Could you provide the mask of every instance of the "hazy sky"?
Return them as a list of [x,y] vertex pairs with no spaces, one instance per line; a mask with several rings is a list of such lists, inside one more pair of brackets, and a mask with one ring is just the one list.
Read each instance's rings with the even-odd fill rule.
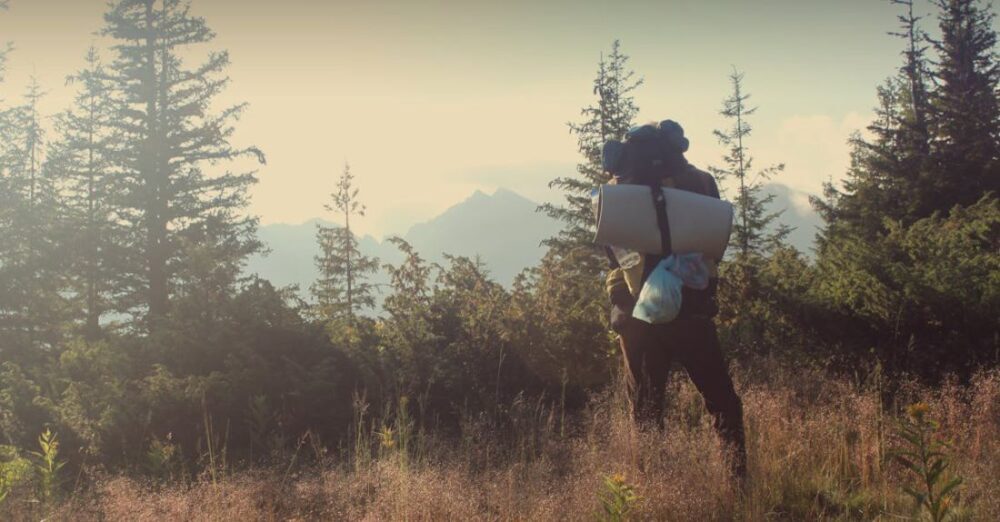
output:
[[[886,34],[896,26],[896,8],[876,0],[655,1],[643,2],[445,1],[193,0],[192,12],[203,17],[219,36],[208,48],[230,50],[232,84],[222,102],[249,101],[250,107],[238,129],[236,142],[261,146],[269,159],[253,192],[252,210],[265,222],[300,222],[323,214],[322,207],[345,160],[350,161],[369,214],[357,224],[362,233],[402,233],[413,223],[433,216],[479,189],[489,192],[501,185],[540,201],[560,197],[545,186],[554,177],[571,173],[579,156],[565,122],[579,119],[579,109],[592,101],[591,84],[600,54],[618,37],[645,84],[635,93],[643,121],[672,118],[683,124],[692,143],[688,159],[702,167],[718,163],[722,152],[710,132],[725,123],[717,113],[729,88],[727,76],[734,64],[746,73],[745,84],[758,108],[750,145],[759,165],[786,162],[786,172],[777,180],[805,193],[817,193],[823,180],[842,177],[848,160],[845,142],[850,132],[864,127],[870,116],[876,86],[899,65],[902,42]],[[64,86],[64,77],[81,66],[87,45],[106,43],[93,34],[101,27],[105,0],[10,0],[10,10],[0,13],[0,38],[16,45],[0,95],[8,104],[18,99],[32,73],[49,93],[44,108],[51,113],[67,106],[73,91]]]

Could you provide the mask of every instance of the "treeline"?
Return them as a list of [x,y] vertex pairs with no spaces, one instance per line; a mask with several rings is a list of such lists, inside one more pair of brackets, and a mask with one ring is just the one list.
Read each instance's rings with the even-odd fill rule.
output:
[[[295,292],[243,274],[246,257],[262,249],[245,204],[256,174],[232,168],[265,161],[260,149],[231,142],[243,105],[213,110],[226,82],[227,53],[214,52],[192,66],[187,48],[212,42],[213,33],[183,0],[118,0],[104,14],[103,34],[115,43],[108,49],[88,49],[84,69],[70,77],[78,96],[48,130],[37,107],[45,88],[32,83],[19,104],[2,107],[0,157],[0,444],[8,456],[32,447],[43,428],[57,432],[74,470],[122,469],[153,474],[190,473],[225,457],[231,463],[262,462],[309,442],[333,450],[358,443],[349,428],[405,412],[417,429],[455,432],[470,418],[501,428],[509,425],[508,405],[530,398],[572,409],[613,379],[617,366],[615,341],[607,328],[601,252],[592,244],[590,190],[605,181],[599,154],[604,140],[621,137],[639,115],[633,92],[641,83],[617,42],[599,65],[593,88],[595,100],[572,125],[582,158],[577,175],[552,181],[567,194],[566,204],[541,209],[567,223],[538,266],[523,272],[509,290],[493,281],[481,261],[452,256],[445,267],[430,264],[401,239],[393,240],[406,259],[390,267],[360,255],[349,222],[365,210],[346,166],[327,207],[344,224],[318,230],[320,279],[311,287],[313,302],[303,302]],[[788,246],[762,179],[781,175],[782,166],[754,167],[750,155],[752,108],[739,71],[730,77],[734,93],[724,101],[717,136],[728,152],[711,171],[729,186],[737,217],[730,257],[722,268],[718,323],[727,349],[746,365],[768,357],[863,376],[876,371],[935,379],[997,362],[1000,345],[1000,204],[1000,100],[992,11],[978,0],[943,0],[936,5],[940,37],[929,39],[909,4],[902,5],[903,65],[877,90],[879,109],[868,140],[856,135],[846,184],[814,202],[826,221],[813,261]],[[362,313],[374,300],[368,276],[380,267],[390,274],[381,318]]]

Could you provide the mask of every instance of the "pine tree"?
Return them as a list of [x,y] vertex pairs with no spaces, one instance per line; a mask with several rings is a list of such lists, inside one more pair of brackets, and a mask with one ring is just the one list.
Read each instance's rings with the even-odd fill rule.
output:
[[379,263],[376,258],[366,256],[359,250],[357,240],[351,228],[351,216],[364,216],[365,208],[358,199],[358,190],[353,183],[354,177],[347,163],[344,169],[338,181],[335,192],[331,194],[332,203],[324,206],[327,211],[339,213],[343,218],[343,225],[328,227],[317,225],[317,237],[322,253],[315,258],[320,275],[318,280],[312,285],[311,290],[317,301],[319,316],[327,320],[346,319],[350,324],[354,324],[357,314],[363,310],[372,308],[375,303],[375,288],[367,279],[378,270]]
[[780,164],[756,170],[747,141],[753,131],[748,119],[757,109],[747,104],[751,96],[744,90],[743,74],[734,68],[729,77],[733,92],[724,100],[720,113],[728,122],[728,128],[715,130],[714,135],[725,148],[722,167],[709,167],[712,174],[722,183],[730,180],[735,182],[737,192],[734,201],[734,228],[731,241],[736,250],[732,260],[720,266],[719,311],[720,335],[738,350],[749,349],[755,352],[770,351],[768,317],[780,314],[779,308],[769,300],[775,293],[762,273],[766,271],[770,258],[781,253],[790,228],[775,221],[785,209],[773,211],[769,209],[775,196],[764,192],[764,181],[783,171],[784,165]]
[[55,342],[59,323],[58,315],[61,308],[60,284],[58,278],[60,258],[53,252],[52,231],[53,217],[56,207],[54,185],[43,167],[46,143],[39,103],[44,94],[33,77],[24,96],[24,103],[11,109],[7,115],[3,139],[5,146],[2,159],[6,210],[3,214],[3,236],[0,240],[0,268],[6,287],[0,300],[0,328],[4,329],[8,339],[12,336],[24,346],[50,345]]
[[122,257],[117,245],[121,240],[121,231],[111,214],[113,201],[110,186],[112,179],[112,147],[119,136],[111,132],[112,109],[108,82],[96,48],[91,47],[86,54],[86,68],[68,78],[68,82],[79,84],[80,88],[74,100],[75,106],[58,116],[55,124],[60,139],[53,145],[49,163],[53,175],[59,182],[63,191],[60,241],[69,261],[67,271],[86,339],[93,340],[99,336],[101,315],[112,309],[111,299],[114,293],[117,269],[115,260]]
[[[869,127],[872,139],[852,139],[852,162],[842,192],[827,186],[827,202],[814,201],[826,221],[817,261],[814,295],[830,312],[837,335],[849,330],[856,339],[849,344],[859,353],[875,353],[886,372],[907,371],[930,377],[949,371],[965,371],[996,352],[991,332],[964,335],[960,332],[977,332],[985,317],[995,316],[987,280],[967,274],[992,263],[985,259],[995,243],[987,223],[996,218],[994,210],[1000,174],[998,90],[1000,75],[994,50],[996,37],[989,8],[974,0],[937,0],[941,37],[934,41],[922,33],[909,1],[896,2],[906,8],[898,35],[905,41],[903,67],[879,88],[876,118]],[[922,55],[928,40],[938,56],[932,63]]]
[[[872,241],[885,232],[885,219],[906,220],[914,213],[910,209],[917,205],[917,194],[914,187],[921,173],[917,168],[921,157],[908,153],[900,138],[903,119],[902,92],[906,85],[897,78],[890,78],[877,88],[878,105],[875,110],[875,120],[867,127],[873,138],[866,139],[856,132],[849,140],[851,160],[841,191],[830,182],[823,187],[827,198],[836,202],[835,206],[827,206],[817,198],[811,199],[813,205],[826,220],[827,226],[823,238],[847,235],[855,235]],[[822,249],[825,239],[819,242]]]
[[907,147],[920,155],[926,155],[929,151],[930,140],[929,117],[930,109],[928,81],[929,75],[927,60],[925,56],[927,35],[918,25],[922,17],[914,15],[913,0],[892,0],[892,3],[905,7],[906,12],[898,16],[900,31],[889,33],[905,40],[906,45],[902,53],[905,59],[899,75],[905,84],[903,104],[905,114],[901,122],[902,141]]
[[737,195],[735,199],[733,242],[738,249],[738,254],[745,258],[753,255],[761,256],[785,238],[790,231],[787,226],[774,224],[784,209],[772,212],[767,210],[774,198],[774,194],[763,194],[763,182],[784,170],[784,164],[778,164],[753,172],[753,160],[745,141],[753,131],[747,119],[756,112],[756,108],[747,105],[750,95],[743,91],[743,74],[734,69],[730,77],[733,92],[724,101],[720,114],[732,122],[728,129],[714,130],[714,135],[727,151],[723,158],[724,166],[709,168],[720,183],[733,178],[737,184]]
[[126,304],[139,313],[146,312],[149,328],[167,314],[177,274],[184,270],[183,240],[187,230],[213,229],[216,237],[226,237],[226,247],[219,262],[226,265],[238,264],[261,246],[255,238],[257,220],[240,214],[248,203],[247,189],[256,181],[255,172],[209,174],[206,167],[245,156],[264,164],[264,156],[256,147],[238,148],[230,143],[235,123],[247,106],[239,103],[214,114],[211,110],[214,100],[229,84],[224,72],[229,63],[228,52],[211,52],[205,62],[196,67],[186,67],[183,58],[191,47],[211,42],[215,36],[202,18],[191,15],[189,0],[117,0],[106,13],[103,34],[114,39],[115,58],[108,73],[114,104],[113,129],[127,139],[116,152],[115,210],[129,230],[128,250],[134,253],[131,266],[125,272],[132,300]]
[[875,110],[876,119],[867,127],[873,138],[865,139],[856,133],[850,140],[852,161],[841,191],[829,184],[825,189],[829,197],[835,195],[836,208],[825,205],[814,197],[813,204],[825,216],[828,226],[821,244],[839,234],[857,234],[870,241],[885,233],[885,219],[910,223],[928,215],[941,199],[939,173],[930,156],[934,121],[930,85],[931,73],[925,56],[927,36],[919,26],[921,18],[914,14],[912,0],[892,0],[906,9],[899,17],[899,30],[888,33],[904,40],[903,62],[896,75],[887,79],[877,90],[878,105]]
[[577,177],[557,177],[548,185],[566,192],[566,206],[547,204],[541,206],[540,210],[566,224],[559,235],[545,242],[560,255],[579,259],[582,272],[594,275],[600,270],[600,254],[593,242],[594,232],[594,218],[591,192],[609,180],[602,166],[601,154],[604,143],[612,139],[621,139],[632,125],[638,111],[632,93],[643,83],[628,66],[628,56],[622,53],[619,40],[614,40],[610,54],[606,58],[602,55],[598,65],[597,75],[593,83],[593,92],[597,97],[597,102],[582,109],[583,122],[579,123],[568,123],[570,132],[577,136],[578,149],[584,160],[577,165]]
[[[956,205],[971,205],[987,192],[1000,190],[1000,103],[997,98],[1000,87],[1000,72],[994,54],[996,35],[992,28],[993,14],[973,0],[938,1],[938,19],[942,35],[939,40],[932,40],[917,26],[920,18],[914,15],[912,1],[894,0],[907,10],[900,17],[900,31],[890,33],[904,39],[904,62],[897,75],[888,79],[878,90],[878,105],[875,119],[868,128],[873,139],[852,138],[852,164],[835,209],[823,209],[829,219],[825,235],[860,234],[869,241],[886,232],[885,219],[910,224],[939,211],[946,212]],[[929,66],[925,54],[928,40],[939,55],[933,67]],[[814,205],[822,208],[822,203],[814,199]]]
[[996,194],[1000,189],[1000,64],[995,58],[997,37],[993,24],[995,16],[990,7],[977,0],[936,0],[941,37],[931,42],[938,56],[934,77],[936,86],[931,95],[935,133],[933,156],[936,168],[933,205],[925,211],[950,210],[953,205],[970,205],[992,190]]

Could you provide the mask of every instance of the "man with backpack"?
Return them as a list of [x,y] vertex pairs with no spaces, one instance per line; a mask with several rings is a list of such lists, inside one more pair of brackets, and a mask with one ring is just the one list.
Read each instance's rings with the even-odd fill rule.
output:
[[[611,308],[610,325],[620,337],[632,410],[637,421],[663,428],[665,389],[671,364],[675,361],[681,364],[704,399],[707,409],[714,418],[714,426],[733,450],[732,469],[737,478],[746,474],[746,454],[741,401],[735,390],[721,351],[713,318],[717,312],[715,297],[717,284],[716,259],[706,259],[710,274],[708,289],[700,290],[686,287],[682,289],[681,309],[675,320],[661,324],[650,324],[631,316],[641,289],[651,271],[670,252],[660,255],[631,253],[625,256],[617,256],[609,249],[610,269],[606,282]],[[719,192],[713,176],[689,164],[684,157],[689,145],[680,125],[670,119],[660,123],[634,127],[622,142],[613,142],[615,150],[609,155],[609,146],[605,146],[604,168],[614,176],[612,183],[654,186],[654,199],[662,186],[719,198]],[[666,218],[660,201],[660,228],[667,228]],[[664,241],[669,242],[669,231],[663,230]]]

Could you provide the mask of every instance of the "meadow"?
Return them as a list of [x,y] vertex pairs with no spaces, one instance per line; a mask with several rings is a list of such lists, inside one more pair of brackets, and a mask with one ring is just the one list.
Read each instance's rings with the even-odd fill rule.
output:
[[594,397],[583,411],[564,416],[557,404],[516,399],[494,415],[464,418],[458,433],[446,435],[424,429],[406,416],[367,416],[359,403],[353,443],[332,452],[305,433],[292,450],[274,456],[270,466],[230,467],[218,455],[213,466],[189,475],[164,468],[160,477],[138,478],[108,473],[50,505],[27,491],[15,491],[0,507],[0,518],[17,520],[755,520],[922,520],[929,516],[905,490],[923,488],[922,479],[899,463],[893,453],[910,446],[900,435],[909,415],[904,405],[923,404],[927,409],[914,412],[937,424],[932,437],[945,443],[946,476],[963,480],[947,497],[948,520],[992,521],[1000,516],[1000,371],[980,373],[967,386],[953,382],[932,389],[912,383],[898,385],[887,402],[883,382],[853,383],[814,372],[771,368],[736,372],[747,421],[750,476],[743,488],[727,479],[726,456],[696,391],[682,375],[672,380],[667,432],[638,427],[631,421],[617,385]]

